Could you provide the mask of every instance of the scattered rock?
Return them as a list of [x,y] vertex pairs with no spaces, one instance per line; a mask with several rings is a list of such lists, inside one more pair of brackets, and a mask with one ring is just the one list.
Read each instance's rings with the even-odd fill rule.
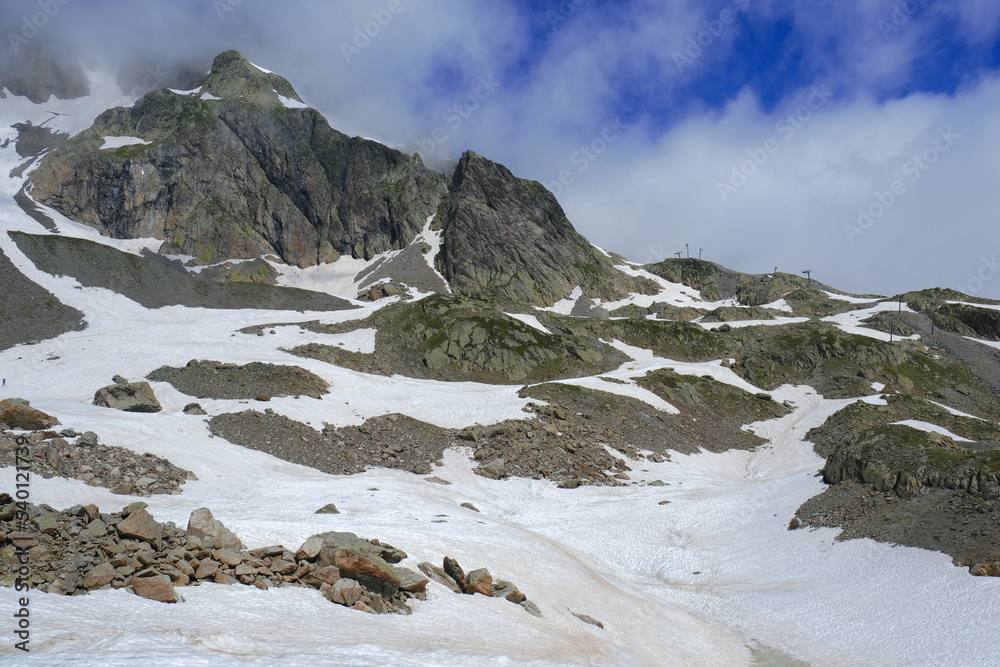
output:
[[542,618],[541,612],[538,607],[534,603],[526,599],[520,602],[520,606],[526,610],[530,614],[536,617]]
[[480,510],[475,506],[471,503],[467,502],[463,502],[460,506],[462,507],[478,513]]
[[193,415],[207,415],[208,413],[204,410],[200,404],[195,402],[187,404],[183,409],[184,414]]
[[426,477],[425,481],[447,486],[453,484],[451,482],[436,476]]
[[317,514],[338,514],[340,513],[334,503],[329,503],[314,512]]
[[593,625],[602,629],[604,629],[604,624],[590,616],[585,614],[581,614],[571,611],[572,614],[583,622]]

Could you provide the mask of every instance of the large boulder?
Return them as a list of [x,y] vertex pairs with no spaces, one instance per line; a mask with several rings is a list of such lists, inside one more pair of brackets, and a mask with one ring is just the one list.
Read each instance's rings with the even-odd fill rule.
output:
[[214,546],[220,549],[230,549],[238,551],[242,551],[245,547],[236,535],[222,524],[222,522],[214,518],[209,508],[200,508],[193,511],[189,519],[187,530],[189,534],[203,541],[207,537],[214,541]]
[[117,526],[117,531],[122,537],[138,539],[147,542],[158,549],[161,543],[163,535],[163,526],[157,522],[153,518],[143,507],[130,513],[127,518],[120,522]]
[[131,583],[136,595],[144,598],[167,603],[178,603],[180,599],[175,590],[169,577],[159,574],[152,573],[145,575],[137,575],[132,578]]
[[45,430],[60,424],[59,420],[41,411],[30,407],[29,401],[19,398],[13,398],[0,401],[0,424],[6,424],[6,428],[21,430]]
[[148,382],[124,383],[118,383],[101,388],[95,393],[93,404],[99,406],[131,412],[154,413],[163,410]]

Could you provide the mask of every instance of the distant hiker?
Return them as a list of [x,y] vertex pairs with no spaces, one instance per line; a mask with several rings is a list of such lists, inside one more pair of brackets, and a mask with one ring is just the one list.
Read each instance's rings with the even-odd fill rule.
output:
[[0,386],[4,386],[6,385],[6,381],[4,377],[2,380],[2,385],[0,385]]

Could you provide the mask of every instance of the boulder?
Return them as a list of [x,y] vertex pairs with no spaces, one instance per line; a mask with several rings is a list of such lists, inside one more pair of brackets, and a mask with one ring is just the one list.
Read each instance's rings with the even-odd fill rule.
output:
[[462,592],[465,592],[465,573],[455,559],[445,556],[443,563],[443,571],[458,585]]
[[214,578],[219,572],[221,568],[220,564],[213,560],[207,558],[202,560],[201,560],[195,573],[195,579],[201,579]]
[[317,514],[339,514],[340,512],[333,503],[329,503],[314,512]]
[[189,415],[206,415],[208,414],[202,407],[199,403],[191,403],[186,405],[183,409],[183,413]]
[[357,581],[367,589],[380,594],[388,598],[393,596],[398,591],[400,582],[390,566],[377,556],[368,557],[359,555],[347,549],[340,549],[335,552],[333,565],[337,567],[341,576]]
[[399,581],[399,587],[403,590],[409,592],[419,592],[424,590],[429,580],[410,569],[398,566],[391,566]]
[[93,590],[98,589],[108,584],[115,578],[116,574],[115,568],[109,563],[101,563],[87,573],[84,577],[83,585],[88,590]]
[[315,560],[320,554],[324,546],[324,541],[321,535],[314,535],[307,539],[299,548],[296,552],[295,557],[298,560]]
[[330,601],[348,607],[353,607],[360,599],[364,592],[364,590],[358,582],[350,579],[341,578],[324,594]]
[[148,382],[140,382],[125,384],[113,384],[100,389],[95,393],[93,404],[98,406],[105,407],[131,412],[151,413],[160,412],[162,408]]
[[466,593],[471,595],[477,593],[487,596],[490,596],[492,592],[493,582],[492,576],[486,568],[482,568],[471,571],[466,575],[464,580]]
[[215,519],[208,508],[200,508],[193,511],[189,519],[187,530],[189,534],[199,538],[210,537],[214,539],[219,548],[242,551],[244,546],[237,536],[222,524],[219,520]]
[[141,597],[157,601],[168,603],[176,603],[180,600],[169,577],[165,575],[155,574],[143,576],[134,576],[131,581],[135,594]]
[[334,566],[324,566],[311,571],[303,577],[303,582],[314,587],[320,587],[324,584],[329,585],[333,585],[341,579],[339,570]]
[[417,566],[419,570],[432,580],[443,585],[456,593],[463,592],[454,579],[447,574],[443,569],[428,562],[422,562]]
[[224,548],[223,549],[213,550],[212,555],[213,559],[231,567],[235,567],[241,563],[243,559],[243,555],[239,552],[232,549]]
[[387,563],[398,563],[407,557],[406,553],[389,545],[380,543],[376,540],[365,540],[352,533],[331,531],[312,536],[300,549],[305,548],[308,543],[311,549],[315,548],[313,538],[321,540],[322,545],[316,561],[321,565],[329,565],[333,564],[332,556],[337,549],[348,549],[359,555],[371,558],[376,558]]
[[31,408],[28,401],[18,398],[13,398],[0,401],[0,423],[5,423],[11,429],[31,431],[45,430],[61,423],[57,419],[39,410]]
[[120,522],[116,527],[119,535],[142,540],[158,548],[162,540],[163,534],[163,528],[143,507],[130,513],[127,518]]

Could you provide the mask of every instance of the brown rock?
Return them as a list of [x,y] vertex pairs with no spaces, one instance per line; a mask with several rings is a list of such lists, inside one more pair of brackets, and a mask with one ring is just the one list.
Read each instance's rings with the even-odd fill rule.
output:
[[93,521],[99,518],[100,514],[99,508],[95,504],[90,504],[81,508],[81,512],[86,515],[88,521]]
[[351,607],[358,601],[364,592],[362,587],[357,581],[342,578],[337,581],[327,593],[328,599],[332,602],[346,606]]
[[280,575],[287,575],[295,571],[297,567],[295,563],[281,558],[277,558],[272,561],[269,569]]
[[221,584],[230,585],[237,583],[237,581],[235,578],[220,571],[216,574],[214,579],[215,583]]
[[167,603],[177,603],[179,598],[169,577],[162,575],[153,575],[151,576],[133,577],[131,582],[136,595],[149,599]]
[[234,571],[235,576],[239,577],[252,575],[256,574],[256,569],[250,565],[245,563],[240,563],[242,564],[237,565]]
[[61,423],[57,419],[37,409],[31,408],[29,402],[23,399],[13,398],[0,401],[0,422],[6,423],[10,429],[33,431],[45,430]]
[[973,564],[970,568],[970,574],[977,576],[987,576],[1000,577],[1000,562],[990,563],[981,562]]
[[128,517],[117,525],[117,531],[121,536],[139,539],[147,542],[155,547],[159,547],[162,541],[163,531],[162,525],[155,521],[152,517],[143,507],[135,511],[131,512]]
[[301,560],[313,560],[318,557],[324,545],[323,537],[319,535],[314,535],[309,538],[300,546],[295,555],[296,559]]
[[340,512],[333,503],[329,503],[314,512],[317,514],[339,514]]
[[357,555],[348,549],[339,549],[334,556],[334,564],[338,569],[341,577],[345,577],[357,581],[368,589],[381,594],[386,597],[390,597],[396,593],[399,587],[399,580],[392,571],[390,566],[380,559],[371,559]]
[[456,593],[462,593],[461,589],[455,581],[442,569],[428,562],[423,562],[418,565],[418,569],[424,574],[432,580],[447,587]]
[[407,568],[398,566],[391,566],[395,574],[400,582],[399,587],[403,590],[410,592],[416,592],[423,591],[429,581],[428,579]]
[[217,562],[210,559],[204,559],[199,564],[195,574],[195,579],[204,579],[213,577],[220,571],[220,564]]
[[214,517],[208,508],[199,508],[192,512],[187,529],[189,533],[199,538],[212,537],[217,541],[219,547],[242,551],[244,547],[239,538]]
[[487,596],[490,596],[492,592],[493,580],[492,576],[486,568],[481,568],[469,572],[465,577],[465,592],[471,595],[477,593]]
[[455,559],[445,556],[443,563],[443,571],[456,582],[463,593],[465,592],[465,573]]
[[327,587],[333,585],[341,578],[339,570],[334,566],[319,567],[306,573],[302,578],[302,582],[310,586],[317,588]]
[[88,590],[93,590],[98,589],[108,584],[115,578],[116,574],[115,568],[109,563],[101,563],[87,573],[84,577],[84,587]]
[[212,558],[231,567],[239,565],[243,560],[242,554],[232,549],[220,549],[212,551]]

